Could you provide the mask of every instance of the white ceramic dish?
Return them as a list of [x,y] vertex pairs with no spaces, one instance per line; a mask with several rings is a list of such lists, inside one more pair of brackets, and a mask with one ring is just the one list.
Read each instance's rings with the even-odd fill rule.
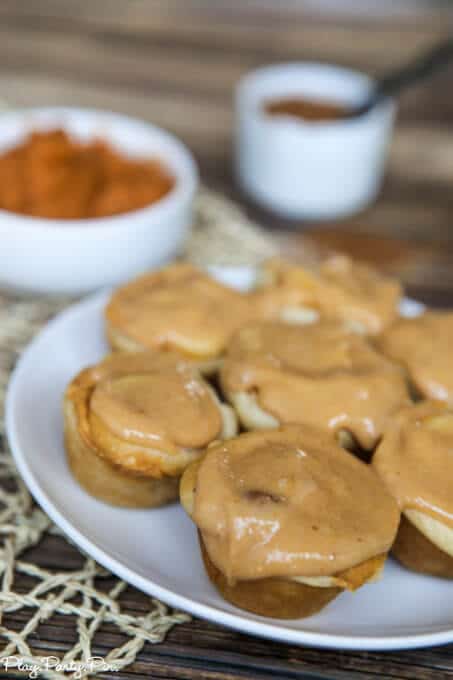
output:
[[291,116],[269,116],[262,107],[269,100],[293,97],[332,101],[347,105],[362,102],[374,82],[363,73],[327,64],[304,62],[276,65],[258,69],[248,74],[240,81],[236,93],[236,171],[240,184],[255,201],[286,217],[295,218],[326,219],[343,216],[360,210],[375,197],[380,187],[387,148],[390,139],[396,104],[389,100],[358,119],[317,122],[304,121]]
[[[177,505],[155,510],[130,510],[111,507],[87,495],[74,480],[66,464],[62,434],[61,400],[66,384],[83,367],[100,359],[106,350],[103,334],[102,310],[107,298],[103,293],[73,306],[50,322],[24,353],[16,369],[8,390],[6,410],[7,432],[17,465],[26,483],[41,506],[72,540],[100,563],[143,591],[192,614],[244,632],[296,644],[346,649],[383,650],[442,644],[453,641],[453,584],[449,581],[413,574],[389,559],[381,582],[363,587],[356,594],[344,593],[318,615],[303,620],[283,621],[262,618],[239,610],[225,602],[209,583],[201,563],[195,528],[182,509]],[[226,280],[244,287],[254,278],[250,270],[226,272]],[[411,315],[419,313],[422,306],[406,301],[402,311]]]
[[142,209],[116,216],[82,220],[51,220],[18,215],[0,209],[0,287],[32,293],[50,293],[79,294],[105,286],[117,284],[173,257],[181,246],[191,222],[193,199],[198,180],[196,165],[189,151],[179,140],[163,130],[142,121],[106,111],[71,108],[48,108],[9,111],[0,115],[0,152],[16,145],[33,130],[62,128],[75,138],[84,141],[97,137],[107,140],[114,148],[127,155],[140,158],[156,157],[162,161],[176,177],[175,187],[159,201]]

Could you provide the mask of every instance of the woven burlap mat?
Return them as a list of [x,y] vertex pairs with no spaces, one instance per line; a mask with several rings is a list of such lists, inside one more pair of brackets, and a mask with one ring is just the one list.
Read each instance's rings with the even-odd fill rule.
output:
[[[93,677],[107,668],[120,670],[133,662],[145,643],[160,643],[172,626],[190,620],[186,614],[169,610],[165,605],[149,597],[149,610],[141,616],[133,616],[124,611],[119,598],[127,585],[85,556],[82,568],[53,571],[34,564],[25,551],[38,545],[48,533],[59,533],[57,528],[34,502],[16,470],[7,446],[3,418],[5,394],[10,374],[21,351],[45,322],[71,301],[43,298],[24,298],[0,294],[0,575],[1,581],[0,604],[0,678],[14,672],[24,677],[63,678],[71,677],[78,678]],[[250,222],[235,204],[203,188],[197,199],[193,231],[186,247],[185,257],[197,264],[253,264],[274,254],[276,250],[271,238]],[[77,642],[65,653],[42,649],[36,651],[40,625],[57,615],[70,615]],[[126,636],[126,643],[109,651],[100,662],[93,661],[96,633],[105,622]],[[101,587],[102,579],[109,584],[109,590]],[[15,625],[5,623],[14,617]],[[22,574],[20,588],[15,585]],[[24,582],[31,585],[24,589]]]

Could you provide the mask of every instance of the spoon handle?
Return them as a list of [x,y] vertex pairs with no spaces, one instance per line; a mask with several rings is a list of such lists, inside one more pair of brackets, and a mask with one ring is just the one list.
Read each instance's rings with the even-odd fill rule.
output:
[[453,58],[453,37],[450,37],[403,67],[384,76],[378,80],[374,89],[367,100],[360,108],[360,113],[365,113],[387,97],[397,94],[414,83],[428,76],[435,71],[447,65]]

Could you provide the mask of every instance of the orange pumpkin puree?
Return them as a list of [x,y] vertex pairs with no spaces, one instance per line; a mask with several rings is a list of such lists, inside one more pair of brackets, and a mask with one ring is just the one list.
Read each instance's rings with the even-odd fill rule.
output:
[[95,139],[88,142],[77,141],[60,128],[47,131],[32,132],[23,142],[0,155],[0,209],[29,216],[54,219],[79,219],[104,217],[124,213],[142,208],[160,199],[173,188],[175,180],[161,162],[154,158],[138,159],[124,156],[103,140]]

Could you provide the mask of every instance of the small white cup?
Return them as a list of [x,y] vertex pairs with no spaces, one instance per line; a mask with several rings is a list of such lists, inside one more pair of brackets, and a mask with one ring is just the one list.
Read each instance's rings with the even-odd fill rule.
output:
[[245,76],[239,83],[236,94],[236,111],[237,121],[235,159],[237,177],[244,191],[258,203],[285,217],[292,218],[325,219],[341,217],[358,211],[374,199],[380,188],[387,149],[391,135],[396,108],[393,100],[388,100],[361,117],[328,121],[308,121],[288,115],[271,115],[265,111],[265,104],[271,100],[300,97],[348,105],[362,102],[373,85],[373,81],[363,73],[327,64],[306,62],[276,65],[258,69]]

